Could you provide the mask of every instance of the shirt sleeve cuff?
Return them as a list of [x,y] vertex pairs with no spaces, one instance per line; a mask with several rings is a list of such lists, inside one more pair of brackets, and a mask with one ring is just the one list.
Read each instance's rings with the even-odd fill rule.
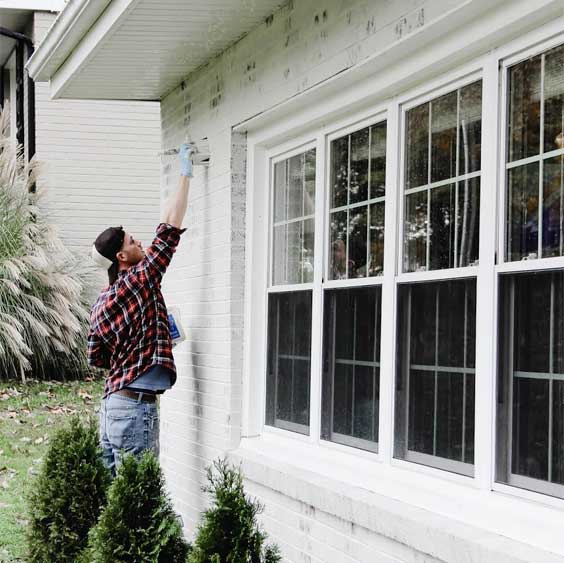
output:
[[188,229],[184,228],[179,228],[174,226],[167,223],[162,223],[158,225],[157,229],[156,234],[159,235],[165,232],[176,232],[180,234],[182,234]]

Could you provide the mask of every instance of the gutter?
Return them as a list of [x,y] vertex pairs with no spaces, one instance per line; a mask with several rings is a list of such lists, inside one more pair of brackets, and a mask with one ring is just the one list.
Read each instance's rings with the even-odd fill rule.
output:
[[76,47],[102,14],[112,0],[70,0],[59,14],[42,42],[26,65],[29,75],[37,82],[47,82],[64,63]]

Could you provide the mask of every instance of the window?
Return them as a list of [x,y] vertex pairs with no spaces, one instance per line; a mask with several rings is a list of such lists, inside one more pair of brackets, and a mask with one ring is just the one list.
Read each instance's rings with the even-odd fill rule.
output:
[[564,46],[557,46],[507,67],[507,125],[505,257],[508,263],[499,279],[497,426],[496,481],[514,486],[564,498],[564,272],[560,270],[540,270],[531,259],[549,259],[563,256],[564,184]]
[[478,81],[406,111],[404,246],[403,272],[413,272],[475,265],[478,260],[479,207],[481,156],[481,112],[482,82]]
[[400,285],[398,293],[399,312],[398,319],[398,375],[396,383],[395,457],[469,475],[473,474],[474,430],[475,333],[476,283],[474,279]]
[[386,123],[382,122],[331,141],[330,245],[331,249],[330,258],[329,279],[346,279],[382,275],[383,269],[385,174]]
[[498,436],[497,479],[502,482],[550,494],[564,498],[564,271],[503,275],[500,281],[500,360],[498,390]]
[[564,46],[560,46],[510,67],[508,71],[508,109],[509,121],[507,131],[507,207],[506,250],[507,260],[511,261],[563,255],[563,247],[564,155]]
[[[399,279],[398,293],[396,394],[395,399],[394,456],[398,458],[468,475],[473,475],[474,424],[476,280],[461,278],[457,268],[476,265],[478,261],[479,210],[481,166],[481,143],[482,81],[476,81],[405,111],[403,269],[416,279],[408,284]],[[418,282],[417,272],[453,269],[451,280]]]
[[[448,75],[437,90],[416,99],[409,92],[385,101],[386,119],[355,116],[351,124],[329,133],[327,121],[312,133],[303,148],[269,159],[269,244],[260,242],[259,255],[269,265],[267,305],[256,306],[261,344],[257,372],[264,374],[264,340],[266,344],[266,425],[306,436],[315,447],[362,450],[361,457],[399,460],[474,478],[477,485],[507,491],[506,485],[564,498],[564,46],[553,47],[517,62],[501,60],[495,51],[467,66],[458,79]],[[481,118],[499,106],[504,107],[497,120]],[[489,404],[476,399],[476,384],[483,400],[489,390]],[[494,456],[489,447],[493,432],[496,438]],[[482,137],[490,158],[482,158]],[[496,145],[499,130],[503,131],[501,146]],[[495,163],[497,148],[504,155]]]
[[[327,256],[330,288],[324,288],[322,403],[321,439],[371,451],[377,451],[379,424],[381,285],[384,252],[386,149],[387,122],[382,121],[333,139],[330,144],[329,226],[330,250]],[[352,278],[357,282],[354,288],[350,286]],[[365,285],[357,286],[362,279]]]
[[380,326],[381,288],[376,286],[371,288],[349,289],[338,289],[325,292],[325,346],[323,392],[322,438],[328,440],[376,452],[378,439],[380,355]]
[[[268,334],[266,404],[266,424],[305,434],[309,432],[312,295],[311,288],[299,290],[313,281],[314,247],[315,177],[315,148],[275,163],[273,167],[272,253],[271,282],[268,303]],[[289,286],[295,291],[287,291]]]

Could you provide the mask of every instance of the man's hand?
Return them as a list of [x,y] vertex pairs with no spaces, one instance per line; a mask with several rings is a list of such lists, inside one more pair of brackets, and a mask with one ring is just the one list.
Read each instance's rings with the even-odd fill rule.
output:
[[189,177],[189,178],[193,177],[193,164],[191,158],[194,152],[194,146],[190,144],[185,143],[180,146],[179,154],[180,168],[181,166],[180,175],[182,176]]

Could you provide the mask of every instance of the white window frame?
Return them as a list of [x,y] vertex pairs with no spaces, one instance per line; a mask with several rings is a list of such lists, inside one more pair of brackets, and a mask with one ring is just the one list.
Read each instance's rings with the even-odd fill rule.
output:
[[[494,305],[495,327],[499,322],[499,302],[498,295],[500,275],[544,271],[555,269],[564,269],[564,256],[548,257],[513,261],[507,260],[507,203],[508,138],[507,134],[509,114],[508,81],[509,68],[523,61],[564,44],[564,32],[554,30],[550,25],[549,32],[543,37],[537,29],[529,41],[524,39],[517,41],[515,51],[500,54],[499,63],[500,102],[499,169],[498,173],[499,181],[498,228],[497,238],[498,242],[497,253],[498,260],[495,269],[495,286]],[[494,491],[507,492],[535,500],[541,497],[543,502],[564,503],[563,499],[549,496],[564,491],[564,486],[516,474],[509,470],[509,484],[496,481],[494,462],[492,469],[492,487]],[[526,159],[521,159],[518,163],[542,161],[544,152],[544,139],[541,126],[541,151],[539,155]],[[564,149],[551,151],[551,156],[564,155]],[[539,164],[539,181],[543,182],[542,171],[542,164]],[[539,228],[539,249],[542,243],[541,222]],[[539,219],[542,214],[542,200],[539,200]],[[495,356],[498,356],[498,343],[496,338],[495,347]],[[536,491],[526,489],[527,486],[534,486]],[[509,435],[513,440],[513,431],[509,430]],[[541,97],[541,113],[544,104]],[[494,387],[497,393],[497,377]],[[510,468],[513,462],[509,459]]]
[[[339,477],[345,473],[338,467],[355,466],[355,483],[370,488],[374,480],[394,476],[415,487],[440,487],[442,494],[464,498],[463,504],[476,494],[485,502],[510,515],[526,500],[536,501],[527,507],[527,517],[532,524],[546,522],[547,507],[564,510],[564,500],[495,482],[495,398],[497,389],[497,368],[498,278],[500,273],[564,267],[564,256],[512,263],[504,263],[505,233],[505,93],[502,87],[503,65],[564,42],[562,31],[564,18],[558,18],[515,39],[508,38],[510,31],[500,35],[500,46],[466,64],[453,66],[437,78],[432,69],[427,69],[428,79],[418,79],[423,84],[391,96],[366,98],[367,85],[363,86],[364,98],[354,101],[354,80],[344,96],[322,106],[325,116],[316,108],[309,123],[303,121],[304,113],[276,122],[265,120],[264,125],[248,133],[248,172],[247,217],[252,218],[247,227],[245,341],[243,418],[243,449],[247,438],[261,442],[261,435],[269,435],[265,448],[274,443],[290,455],[294,445],[307,443],[312,467]],[[390,326],[395,330],[382,330],[381,342],[380,412],[378,454],[320,440],[321,361],[322,325],[321,274],[326,275],[328,232],[320,229],[328,215],[329,189],[324,192],[329,172],[328,140],[339,131],[361,128],[357,124],[379,114],[386,115],[387,131],[384,276],[351,281],[349,286],[382,284],[381,327]],[[474,478],[393,458],[394,385],[396,366],[396,288],[399,283],[461,278],[476,277],[476,354]],[[471,267],[410,273],[399,273],[403,250],[403,113],[415,100],[428,95],[430,99],[454,89],[453,83],[476,80],[477,72],[482,79],[482,141],[479,264]],[[316,143],[316,201],[315,266],[312,315],[312,362],[310,436],[264,427],[264,383],[266,370],[265,315],[266,280],[264,266],[267,249],[264,243],[265,219],[268,215],[268,159],[313,139]],[[498,524],[508,535],[520,536],[509,519]],[[333,451],[334,467],[322,467],[320,460]],[[342,279],[324,283],[324,288],[345,287]],[[348,94],[352,109],[341,105]],[[448,503],[438,505],[448,512]]]
[[[433,81],[399,98],[400,155],[397,182],[399,227],[397,245],[397,273],[395,279],[396,286],[418,282],[435,282],[445,280],[476,279],[476,303],[478,303],[478,276],[481,259],[482,219],[482,199],[485,190],[483,182],[483,147],[482,151],[482,161],[479,173],[471,173],[468,177],[480,177],[480,236],[479,261],[478,265],[411,272],[403,272],[404,256],[404,220],[406,195],[405,184],[406,162],[406,115],[409,110],[482,79],[482,141],[484,137],[484,129],[485,91],[483,71],[485,60],[480,58],[441,79]],[[468,464],[407,450],[405,459],[393,458],[393,464],[420,463],[427,468],[454,472],[472,479],[476,471],[476,450],[474,464]],[[475,407],[475,446],[476,438],[477,409]],[[396,338],[398,327],[394,320],[394,331]],[[478,350],[478,333],[476,329],[476,350]],[[475,375],[475,395],[477,395],[477,379]],[[398,375],[394,366],[394,379]],[[396,351],[397,342],[393,344]],[[393,408],[395,412],[395,395]],[[476,365],[474,372],[478,374]],[[429,159],[429,169],[432,164]]]

